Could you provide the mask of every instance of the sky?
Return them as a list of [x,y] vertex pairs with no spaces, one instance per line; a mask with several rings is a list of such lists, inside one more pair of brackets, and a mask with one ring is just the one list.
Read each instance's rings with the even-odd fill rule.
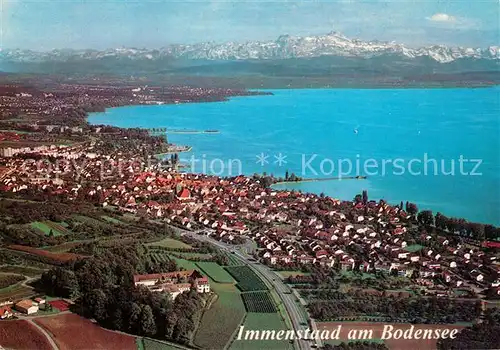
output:
[[500,0],[300,0],[276,0],[270,1],[256,0],[53,0],[1,0],[0,44],[2,49],[20,48],[41,51],[66,48],[81,49],[89,48],[100,49],[123,47],[155,48],[175,44],[186,44],[210,41],[216,42],[262,40],[274,40],[282,34],[302,36],[324,34],[334,31],[340,32],[349,37],[370,40],[394,41],[413,47],[435,44],[458,46],[483,47],[500,44]]

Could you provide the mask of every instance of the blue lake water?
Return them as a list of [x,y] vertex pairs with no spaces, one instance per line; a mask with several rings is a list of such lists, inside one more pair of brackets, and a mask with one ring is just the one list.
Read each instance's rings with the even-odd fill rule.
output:
[[[272,96],[237,97],[225,102],[151,106],[133,106],[109,109],[104,113],[94,113],[88,118],[91,124],[108,124],[123,127],[165,127],[174,129],[219,130],[219,134],[168,134],[169,142],[193,146],[192,152],[180,154],[181,160],[191,162],[192,155],[198,160],[192,171],[226,175],[231,171],[233,175],[241,171],[245,174],[264,173],[284,176],[286,169],[304,178],[322,178],[353,175],[368,175],[368,180],[340,180],[297,183],[286,187],[308,192],[323,193],[337,198],[350,199],[366,188],[371,199],[384,199],[393,203],[407,200],[416,203],[420,209],[431,209],[449,216],[463,217],[472,221],[500,224],[500,126],[500,87],[481,89],[364,89],[276,90]],[[257,161],[260,154],[266,157],[263,165]]]

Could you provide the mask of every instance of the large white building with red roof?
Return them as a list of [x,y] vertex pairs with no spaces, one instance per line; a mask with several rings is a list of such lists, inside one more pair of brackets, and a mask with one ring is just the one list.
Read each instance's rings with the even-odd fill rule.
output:
[[195,288],[198,293],[210,293],[210,285],[207,277],[204,277],[198,270],[187,270],[185,271],[177,271],[165,273],[154,274],[134,275],[134,284],[137,286],[144,286],[154,292],[168,293],[173,300],[180,294],[184,292],[189,291]]

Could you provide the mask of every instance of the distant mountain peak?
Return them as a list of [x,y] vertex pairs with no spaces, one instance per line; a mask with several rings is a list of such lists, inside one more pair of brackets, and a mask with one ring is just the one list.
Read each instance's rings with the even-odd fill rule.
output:
[[494,46],[483,49],[479,48],[449,47],[441,45],[435,45],[417,48],[411,48],[395,42],[367,41],[356,39],[351,39],[335,30],[323,35],[307,36],[293,36],[286,34],[279,36],[276,40],[266,41],[252,41],[244,43],[227,42],[221,44],[210,42],[188,45],[174,45],[157,49],[120,48],[104,50],[53,50],[49,52],[36,52],[29,50],[11,50],[5,49],[0,52],[0,60],[19,62],[34,62],[79,60],[93,60],[115,58],[136,60],[141,59],[156,60],[164,58],[176,58],[201,60],[259,60],[305,58],[328,56],[363,58],[367,59],[385,55],[398,56],[404,59],[414,59],[420,57],[426,57],[441,63],[448,63],[463,58],[496,60],[500,59],[500,47]]

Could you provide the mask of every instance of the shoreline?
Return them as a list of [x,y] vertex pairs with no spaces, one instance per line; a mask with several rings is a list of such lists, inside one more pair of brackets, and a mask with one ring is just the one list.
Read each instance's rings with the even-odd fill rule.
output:
[[[386,89],[354,88],[297,88],[275,89],[261,89],[258,91],[290,91],[288,92],[305,90],[310,91],[349,90],[391,90],[395,91],[412,90],[425,90],[429,88],[391,88]],[[275,186],[276,190],[284,190],[288,184],[299,183],[306,185],[309,183],[317,183],[327,181],[353,180],[353,177],[334,177],[336,178],[320,179],[306,179],[299,181],[286,181],[273,183],[271,186]],[[467,218],[471,221],[483,223],[487,224],[492,223],[496,224],[496,221],[484,219],[482,216],[476,217],[453,212],[452,216],[463,216]],[[448,212],[448,205],[444,206],[439,203],[430,205],[422,204],[424,208],[432,209],[433,211]],[[438,88],[436,87],[431,90],[437,90],[441,89],[450,90],[455,89],[459,90],[470,89],[475,89],[475,87],[444,87]],[[378,198],[387,199],[385,198],[397,197],[392,201],[399,202],[400,200],[397,195],[392,196],[385,193]],[[267,96],[265,95],[247,95],[243,96],[238,95],[229,97],[223,102],[228,102],[235,97]],[[492,88],[495,92],[499,87],[497,84],[492,86],[485,86],[481,87],[481,91],[487,88]],[[191,101],[189,102],[183,102],[182,104],[192,103],[215,102],[222,102],[220,101]],[[155,156],[160,157],[163,155],[169,155],[178,152],[165,152]],[[134,106],[145,106],[140,104],[138,105],[132,105],[116,107],[110,107],[113,108],[118,108]],[[340,199],[347,200],[353,199],[350,197],[339,197]],[[178,169],[183,172],[187,172],[188,168]],[[248,173],[244,176],[251,177],[252,173]],[[345,185],[350,186],[354,182],[351,182]],[[114,125],[109,122],[108,120],[107,125]],[[114,121],[120,121],[117,117]],[[143,127],[137,127],[143,129]]]
[[174,154],[179,153],[184,153],[189,152],[192,150],[192,146],[185,146],[181,149],[170,151],[154,154],[155,157],[162,157],[162,156]]

